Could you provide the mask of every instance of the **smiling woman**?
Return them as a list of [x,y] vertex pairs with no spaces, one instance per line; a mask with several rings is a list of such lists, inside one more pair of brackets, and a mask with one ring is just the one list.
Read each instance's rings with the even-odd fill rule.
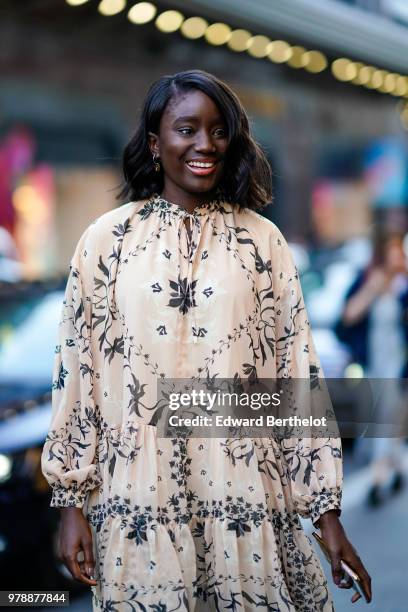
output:
[[[151,151],[161,159],[166,171],[164,178],[164,193],[167,200],[180,202],[187,210],[194,208],[197,199],[197,193],[206,193],[208,198],[219,183],[223,173],[226,152],[228,147],[228,136],[225,121],[213,100],[200,90],[177,94],[169,103],[162,117],[158,135],[150,132],[149,137]],[[191,194],[190,198],[185,196]]]
[[[320,526],[330,553],[335,584],[342,578],[341,558],[359,573],[370,598],[370,579],[339,523],[342,479],[341,441],[337,437],[313,438],[244,437],[231,428],[231,437],[160,437],[158,425],[169,407],[175,379],[183,379],[183,389],[191,393],[200,385],[231,384],[237,391],[244,379],[254,383],[263,378],[303,378],[315,385],[321,373],[310,330],[297,271],[285,239],[274,224],[256,212],[270,201],[271,172],[264,155],[252,138],[244,109],[228,86],[206,72],[190,71],[159,79],[148,92],[138,130],[124,152],[125,185],[121,194],[131,201],[97,219],[83,234],[74,253],[62,314],[54,371],[53,418],[43,453],[43,472],[53,488],[52,506],[62,508],[60,554],[73,576],[92,587],[94,611],[145,610],[192,612],[265,609],[292,612],[330,612],[334,609],[324,573],[300,522],[299,514]],[[77,561],[78,552],[84,553],[84,562]],[[158,394],[158,381],[166,391]]]
[[[239,207],[259,209],[271,201],[271,170],[264,154],[251,135],[247,116],[238,98],[223,82],[203,71],[193,70],[162,78],[153,85],[147,95],[139,126],[124,153],[124,173],[126,182],[120,195],[122,199],[139,199],[159,193],[170,201],[177,202],[190,212],[199,201],[210,201],[216,193],[222,193],[223,198]],[[155,172],[153,160],[162,162],[160,172]]]

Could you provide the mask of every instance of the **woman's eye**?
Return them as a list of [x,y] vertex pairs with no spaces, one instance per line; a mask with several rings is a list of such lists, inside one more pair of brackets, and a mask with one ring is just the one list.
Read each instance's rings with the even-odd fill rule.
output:
[[[193,128],[189,127],[182,127],[177,130],[179,134],[188,135],[192,135],[194,131]],[[226,137],[226,130],[223,128],[217,128],[213,133],[216,137],[220,137],[222,138]]]
[[178,132],[185,135],[190,135],[192,132],[193,131],[192,128],[186,127],[182,128],[180,128],[179,127]]

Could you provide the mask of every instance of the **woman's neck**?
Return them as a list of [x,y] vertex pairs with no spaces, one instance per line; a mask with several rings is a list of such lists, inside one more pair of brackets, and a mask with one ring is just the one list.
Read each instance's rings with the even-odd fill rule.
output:
[[162,198],[168,201],[179,205],[186,209],[187,212],[192,213],[197,205],[211,201],[212,197],[212,193],[204,192],[206,193],[190,193],[183,190],[175,185],[167,186],[165,185],[161,194],[160,194]]

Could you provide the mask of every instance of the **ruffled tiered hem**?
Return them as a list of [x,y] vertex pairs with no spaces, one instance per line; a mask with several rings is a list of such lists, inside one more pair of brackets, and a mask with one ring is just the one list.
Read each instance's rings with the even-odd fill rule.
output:
[[308,537],[304,534],[297,514],[272,511],[266,516],[254,513],[249,517],[238,515],[220,518],[192,516],[188,522],[161,518],[158,523],[150,510],[132,509],[122,500],[117,499],[113,503],[101,505],[90,510],[87,517],[93,528],[97,554],[97,574],[98,586],[93,589],[94,610],[103,611],[144,610],[196,612],[200,610],[264,610],[296,612],[332,611],[332,603],[324,574]]

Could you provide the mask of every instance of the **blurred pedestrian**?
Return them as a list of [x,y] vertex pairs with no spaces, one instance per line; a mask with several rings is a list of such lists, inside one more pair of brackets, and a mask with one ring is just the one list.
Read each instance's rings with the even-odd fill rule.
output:
[[374,387],[380,388],[375,382],[382,382],[383,391],[375,413],[378,435],[370,441],[361,441],[356,447],[357,452],[371,446],[372,472],[372,483],[369,490],[367,502],[372,506],[378,506],[384,500],[385,487],[389,482],[391,492],[398,492],[403,486],[403,440],[388,433],[389,437],[380,437],[381,428],[384,433],[387,425],[403,426],[406,400],[400,378],[408,377],[408,270],[402,234],[378,230],[374,240],[373,258],[368,267],[359,274],[347,294],[342,318],[343,334],[352,350],[354,359],[363,366],[367,377],[373,380]]
[[[342,476],[341,441],[337,438],[278,439],[273,438],[160,438],[156,426],[169,401],[157,395],[157,381],[177,378],[215,382],[221,378],[307,378],[320,372],[296,269],[285,239],[274,224],[256,212],[270,201],[271,171],[264,155],[251,136],[247,116],[234,92],[212,75],[199,71],[188,71],[158,80],[148,92],[138,130],[124,152],[125,186],[123,194],[131,202],[99,218],[86,230],[75,251],[66,293],[55,367],[52,422],[43,453],[43,472],[53,488],[52,506],[61,508],[60,554],[73,576],[92,586],[94,610],[255,610],[266,606],[293,612],[332,611],[332,601],[320,563],[302,529],[298,515],[311,518],[321,529],[330,551],[333,578],[340,587],[351,588],[350,581],[342,582],[341,557],[361,574],[367,597],[371,599],[370,578],[339,523]],[[78,551],[84,554],[84,563],[77,562]]]

